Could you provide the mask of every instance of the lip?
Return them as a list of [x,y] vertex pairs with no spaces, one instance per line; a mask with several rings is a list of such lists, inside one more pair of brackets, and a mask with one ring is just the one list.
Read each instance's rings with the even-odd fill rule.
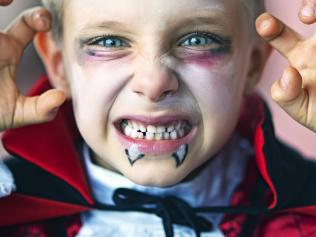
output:
[[[152,117],[140,116],[136,116],[126,115],[128,116],[123,116],[117,119],[113,124],[115,128],[118,138],[120,142],[125,148],[129,148],[136,145],[139,151],[145,154],[154,155],[164,155],[178,150],[180,146],[184,144],[188,144],[192,141],[195,136],[197,132],[197,125],[194,119],[184,115],[174,116]],[[156,126],[169,124],[176,121],[184,120],[189,122],[192,128],[189,133],[185,136],[179,139],[173,140],[162,140],[158,141],[141,139],[135,139],[127,136],[122,132],[120,127],[120,123],[123,119],[139,121],[143,124],[148,125],[152,125]]]

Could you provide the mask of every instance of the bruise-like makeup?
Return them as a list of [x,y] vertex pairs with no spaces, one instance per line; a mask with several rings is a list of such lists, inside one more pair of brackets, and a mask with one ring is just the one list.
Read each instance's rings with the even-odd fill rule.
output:
[[107,38],[117,40],[127,41],[127,40],[118,36],[110,35],[101,35],[99,36],[87,38],[81,38],[79,41],[79,48],[81,52],[81,58],[85,60],[92,61],[110,61],[119,59],[128,55],[130,51],[126,49],[129,47],[128,43],[127,43],[123,45],[125,47],[118,47],[114,46],[110,48],[105,47],[100,44],[101,41]]
[[[204,32],[196,32],[189,35],[180,42],[178,46],[174,51],[175,56],[183,62],[186,63],[191,63],[198,64],[202,66],[208,66],[217,62],[222,59],[226,56],[231,54],[232,48],[232,41],[230,37],[222,37],[212,33]],[[193,37],[199,38],[206,39],[207,44],[199,46],[189,45],[184,45],[184,42],[186,42],[190,39],[195,38]]]

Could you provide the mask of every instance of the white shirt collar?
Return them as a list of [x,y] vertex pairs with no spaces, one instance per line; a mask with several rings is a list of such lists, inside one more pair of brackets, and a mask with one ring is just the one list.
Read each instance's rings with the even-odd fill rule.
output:
[[7,196],[9,196],[12,192],[16,190],[16,188],[13,176],[11,172],[1,159],[0,161],[0,198]]
[[238,184],[242,181],[247,157],[253,152],[247,141],[235,135],[224,147],[220,153],[203,169],[201,173],[188,182],[184,182],[167,188],[149,187],[136,184],[120,174],[114,172],[103,168],[91,162],[90,152],[88,146],[84,143],[83,151],[84,159],[93,194],[99,202],[107,204],[113,204],[112,197],[113,192],[118,188],[127,188],[136,190],[154,195],[173,195],[181,198],[188,202],[191,206],[218,205],[228,205],[232,193]]
[[[232,195],[234,191],[241,182],[244,176],[247,159],[253,152],[247,140],[240,138],[236,133],[216,157],[196,176],[191,181],[180,183],[171,187],[164,188],[154,187],[147,187],[136,184],[119,174],[105,169],[91,162],[91,159],[88,146],[85,144],[83,148],[83,156],[93,194],[98,201],[105,204],[113,204],[112,197],[114,191],[118,188],[128,188],[155,195],[173,195],[183,199],[193,207],[202,206],[228,206]],[[142,227],[146,233],[146,225],[152,226],[149,228],[153,231],[152,224],[156,224],[162,227],[159,218],[155,217],[151,219],[145,213],[121,213],[98,211],[92,211],[85,214],[83,218],[83,227],[78,236],[82,237],[91,235],[83,235],[92,232],[92,236],[103,236],[97,234],[99,227],[99,233],[103,233],[106,225],[107,230],[111,229],[119,236],[126,236],[127,232],[132,233],[132,228],[136,227],[137,221],[142,220],[140,226],[137,226],[137,231]],[[223,216],[222,214],[204,216],[213,223],[215,227],[219,225]],[[126,229],[126,222],[131,225]],[[174,232],[181,231],[180,227]],[[215,236],[210,234],[201,236]],[[120,220],[123,224],[120,228]],[[140,218],[136,220],[135,215]],[[159,236],[158,234],[151,236]]]

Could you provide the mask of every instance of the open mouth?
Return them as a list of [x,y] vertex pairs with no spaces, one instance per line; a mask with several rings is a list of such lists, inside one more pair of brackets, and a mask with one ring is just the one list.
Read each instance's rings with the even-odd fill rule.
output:
[[163,140],[174,140],[182,138],[188,134],[191,131],[192,127],[188,121],[181,120],[179,121],[174,121],[168,124],[155,126],[156,125],[145,124],[138,121],[132,120],[123,119],[120,123],[120,128],[123,134],[130,138],[137,139],[154,140],[158,141]]
[[177,151],[182,145],[189,144],[195,135],[197,130],[197,126],[192,124],[188,119],[176,118],[178,119],[172,118],[161,118],[151,119],[143,118],[139,119],[131,118],[124,118],[119,120],[114,124],[116,128],[119,140],[125,148],[129,149],[132,147],[137,147],[137,150],[145,154],[159,155],[163,155],[168,153]]

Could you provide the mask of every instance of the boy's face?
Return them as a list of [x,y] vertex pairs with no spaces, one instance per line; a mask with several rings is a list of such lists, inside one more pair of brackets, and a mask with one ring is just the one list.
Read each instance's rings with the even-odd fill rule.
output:
[[251,40],[249,22],[245,6],[240,1],[232,0],[107,0],[95,0],[91,5],[84,0],[69,0],[65,5],[63,49],[64,62],[72,96],[77,124],[85,140],[93,150],[97,161],[104,166],[122,173],[134,182],[144,185],[165,186],[174,184],[180,181],[193,170],[217,153],[231,135],[238,119],[241,101],[248,76]]

